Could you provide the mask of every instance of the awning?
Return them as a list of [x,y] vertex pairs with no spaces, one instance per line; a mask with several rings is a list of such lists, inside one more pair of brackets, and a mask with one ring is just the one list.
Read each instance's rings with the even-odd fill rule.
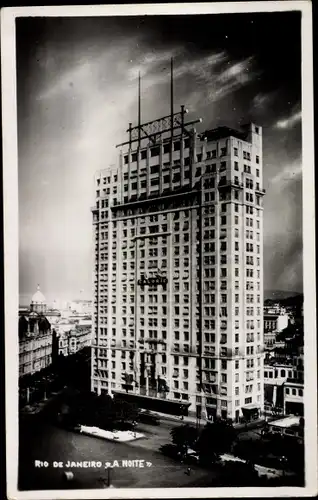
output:
[[243,407],[242,408],[243,413],[244,411],[251,412],[255,412],[260,410],[260,406],[258,406],[254,404],[248,404]]

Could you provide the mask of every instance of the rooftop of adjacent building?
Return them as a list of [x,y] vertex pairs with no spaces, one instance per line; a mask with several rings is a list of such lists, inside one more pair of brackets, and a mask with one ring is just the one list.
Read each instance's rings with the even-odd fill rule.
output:
[[289,428],[293,426],[298,426],[300,423],[300,418],[302,417],[291,415],[289,416],[270,423],[271,427],[272,426],[283,428]]
[[83,335],[91,332],[91,326],[89,325],[73,325],[69,324],[70,328],[69,330],[60,332],[60,336],[68,337],[69,336]]
[[[200,138],[209,141],[216,141],[225,138],[231,137],[231,136],[244,141],[249,141],[249,134],[251,129],[254,124],[250,123],[241,126],[242,130],[235,129],[225,126],[221,126],[213,129],[207,130],[201,134],[200,133]],[[257,130],[257,133],[260,133],[262,127],[255,126],[255,130]]]
[[287,312],[275,311],[268,311],[264,310],[264,319],[270,319],[272,320],[277,319],[282,316],[287,317],[289,316],[285,313]]
[[72,303],[77,304],[92,304],[92,300],[88,299],[76,299],[72,301]]

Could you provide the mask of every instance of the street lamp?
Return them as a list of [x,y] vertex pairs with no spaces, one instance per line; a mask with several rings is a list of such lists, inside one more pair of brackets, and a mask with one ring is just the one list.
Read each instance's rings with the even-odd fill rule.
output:
[[288,461],[287,457],[283,456],[279,459],[279,460],[282,466],[283,476],[285,476],[286,470],[285,472],[285,468],[286,466]]
[[112,466],[108,466],[106,470],[107,470],[107,487],[112,487],[111,483],[110,485],[111,477],[110,470],[114,468]]

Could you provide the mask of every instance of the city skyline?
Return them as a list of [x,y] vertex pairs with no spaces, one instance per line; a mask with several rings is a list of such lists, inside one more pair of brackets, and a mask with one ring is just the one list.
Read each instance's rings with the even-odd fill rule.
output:
[[[301,174],[300,38],[295,37],[300,23],[300,14],[296,13],[251,14],[222,16],[222,23],[214,23],[214,16],[183,16],[176,18],[153,18],[23,19],[17,21],[17,59],[19,159],[20,261],[20,299],[32,295],[38,282],[49,300],[77,297],[81,288],[91,297],[93,258],[90,208],[94,202],[94,172],[116,162],[116,143],[126,140],[127,123],[137,121],[137,83],[139,70],[142,78],[142,120],[147,121],[169,113],[169,60],[174,57],[175,105],[185,104],[192,116],[200,116],[204,120],[198,131],[225,125],[238,129],[241,124],[252,121],[264,128],[264,186],[267,191],[264,207],[264,288],[302,292]],[[282,34],[277,29],[283,21],[285,34],[278,46],[276,37]],[[168,24],[173,23],[173,37],[165,37]],[[190,26],[193,42],[186,41]]]

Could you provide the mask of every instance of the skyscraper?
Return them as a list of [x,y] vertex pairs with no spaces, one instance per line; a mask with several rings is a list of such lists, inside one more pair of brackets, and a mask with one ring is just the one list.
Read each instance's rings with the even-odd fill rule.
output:
[[136,127],[129,125],[127,142],[121,143],[117,168],[104,170],[96,174],[96,206],[92,208],[95,245],[94,310],[94,330],[92,352],[92,390],[99,392],[103,390],[125,394],[148,407],[167,408],[169,412],[188,412],[199,417],[207,416],[212,419],[219,416],[237,421],[243,416],[257,415],[263,406],[263,242],[262,129],[254,124],[247,125],[240,131],[221,127],[198,134],[194,126],[199,120],[186,122],[187,110],[182,106],[180,111],[145,124],[138,123]]

